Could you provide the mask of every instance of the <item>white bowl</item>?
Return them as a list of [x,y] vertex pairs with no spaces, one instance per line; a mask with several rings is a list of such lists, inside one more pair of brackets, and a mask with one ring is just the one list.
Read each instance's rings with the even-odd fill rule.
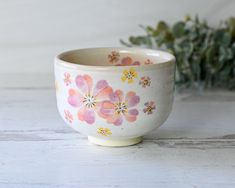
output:
[[70,51],[62,53],[55,58],[55,77],[57,104],[60,115],[69,126],[87,136],[89,141],[96,144],[106,146],[123,146],[132,145],[138,143],[142,140],[142,136],[163,124],[171,112],[173,99],[175,64],[175,59],[173,55],[162,51],[144,49],[122,48],[90,48]]

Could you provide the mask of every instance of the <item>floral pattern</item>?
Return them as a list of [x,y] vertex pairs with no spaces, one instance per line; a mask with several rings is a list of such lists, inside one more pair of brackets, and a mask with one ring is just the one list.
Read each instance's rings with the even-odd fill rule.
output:
[[66,120],[70,123],[74,122],[73,121],[73,117],[71,113],[70,114],[69,110],[64,110],[64,116]]
[[135,108],[139,102],[140,101],[140,97],[136,95],[136,93],[131,91],[127,93],[125,97],[124,96],[122,91],[120,90],[118,90],[114,92],[109,96],[109,100],[103,102],[101,108],[101,116],[108,121],[107,122],[115,125],[118,126],[122,124],[124,117],[127,121],[132,122],[136,121],[137,117],[137,116],[139,113],[137,109]]
[[122,75],[121,79],[123,82],[127,81],[129,85],[130,84],[133,83],[135,78],[139,77],[138,76],[138,75],[134,68],[131,67],[130,69],[126,70],[124,70]]
[[122,62],[116,65],[119,66],[125,66],[136,65],[140,65],[140,62],[138,61],[133,61],[132,58],[128,57],[123,58],[121,61]]
[[150,87],[151,81],[150,77],[146,76],[147,77],[141,77],[140,82],[139,80],[139,85],[140,85],[144,88],[148,87],[149,85]]
[[120,55],[118,52],[114,51],[112,51],[111,54],[108,55],[109,62],[112,63],[117,63],[115,62],[119,61]]
[[144,63],[145,65],[152,64],[154,63],[149,59],[147,59]]
[[[116,66],[136,66],[141,65],[141,63],[138,61],[134,61],[131,57],[127,56],[123,58],[122,57],[120,61],[120,58],[121,56],[119,52],[115,51],[110,51],[112,52],[108,55],[108,59],[109,63],[114,64]],[[147,65],[150,64],[155,64],[149,59],[148,59],[142,63],[143,64]]]
[[71,80],[71,75],[68,73],[64,73],[64,82],[66,86],[70,85],[72,83]]
[[89,124],[93,124],[95,121],[95,117],[97,113],[99,116],[100,107],[103,101],[107,100],[109,96],[112,92],[112,89],[105,80],[99,80],[93,87],[93,79],[88,75],[78,75],[75,80],[76,85],[78,89],[69,89],[69,93],[68,102],[71,106],[78,108],[78,111],[77,115],[79,120],[84,121]]
[[147,107],[143,109],[143,112],[149,115],[153,113],[153,112],[156,108],[155,103],[152,101],[148,102],[147,101],[144,105]]
[[110,136],[112,133],[110,129],[108,128],[98,128],[97,133],[103,136]]
[[[86,74],[82,75],[77,75],[73,84],[70,73],[64,73],[64,77],[63,81],[66,86],[73,85],[77,87],[68,89],[68,99],[67,97],[68,104],[77,109],[77,116],[78,120],[83,121],[90,125],[95,123],[97,117],[100,117],[108,123],[113,125],[118,126],[122,125],[124,121],[131,122],[135,122],[139,114],[138,106],[140,102],[140,97],[133,91],[129,91],[126,93],[119,89],[115,90],[110,86],[106,80],[99,80],[94,83],[93,78],[89,75]],[[118,66],[127,66],[140,65],[141,63],[132,59],[131,57],[120,58],[120,54],[116,51],[112,51],[108,56],[109,62],[114,64]],[[123,71],[121,77],[121,81],[130,84],[135,83],[135,81],[138,77],[138,74],[134,67],[129,67]],[[141,112],[148,115],[152,114],[157,109],[153,100],[148,102],[144,103],[144,108]],[[142,76],[137,84],[138,84],[144,88],[151,86],[151,78],[148,76]],[[108,136],[112,135],[111,129],[107,128],[100,127],[97,129],[97,133],[103,136]],[[73,115],[71,114],[69,110],[64,110],[64,117],[69,123],[73,123],[74,119]],[[148,58],[143,64],[153,64],[153,62]],[[56,90],[58,90],[58,86],[56,81]]]

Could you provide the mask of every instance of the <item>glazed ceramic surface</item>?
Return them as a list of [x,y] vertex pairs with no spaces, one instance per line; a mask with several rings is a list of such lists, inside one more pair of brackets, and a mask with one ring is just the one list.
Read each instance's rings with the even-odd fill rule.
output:
[[89,140],[96,144],[110,146],[118,146],[131,145],[141,141],[141,137],[164,123],[168,116],[171,110],[173,101],[175,63],[175,58],[170,54],[165,52],[145,49],[119,48],[94,48],[90,49],[85,49],[70,51],[58,55],[55,59],[55,79],[57,102],[59,113],[66,123],[74,129],[88,136]]

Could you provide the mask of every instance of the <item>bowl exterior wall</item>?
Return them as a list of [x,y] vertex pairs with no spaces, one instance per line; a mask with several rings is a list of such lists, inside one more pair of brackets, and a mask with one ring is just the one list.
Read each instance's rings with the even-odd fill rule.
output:
[[60,115],[69,126],[85,135],[100,137],[107,139],[112,138],[129,138],[142,136],[163,124],[167,118],[172,108],[174,88],[174,82],[175,66],[174,62],[165,66],[156,66],[152,65],[140,66],[121,66],[116,70],[108,71],[110,70],[74,69],[60,65],[59,60],[55,60],[55,80],[57,104]]

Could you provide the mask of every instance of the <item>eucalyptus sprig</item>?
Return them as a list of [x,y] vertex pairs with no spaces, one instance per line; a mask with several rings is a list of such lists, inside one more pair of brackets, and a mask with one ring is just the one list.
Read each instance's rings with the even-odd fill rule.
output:
[[171,25],[163,21],[159,22],[156,27],[148,26],[141,26],[144,30],[146,34],[139,36],[129,36],[129,42],[120,41],[122,44],[129,47],[138,46],[156,49],[163,49],[173,53],[176,57],[176,85],[181,88],[184,87],[203,89],[204,88],[222,88],[235,89],[235,18],[230,18],[221,22],[217,28],[213,28],[208,25],[206,21],[201,21],[198,17],[192,18],[190,16],[186,16],[184,20]]

